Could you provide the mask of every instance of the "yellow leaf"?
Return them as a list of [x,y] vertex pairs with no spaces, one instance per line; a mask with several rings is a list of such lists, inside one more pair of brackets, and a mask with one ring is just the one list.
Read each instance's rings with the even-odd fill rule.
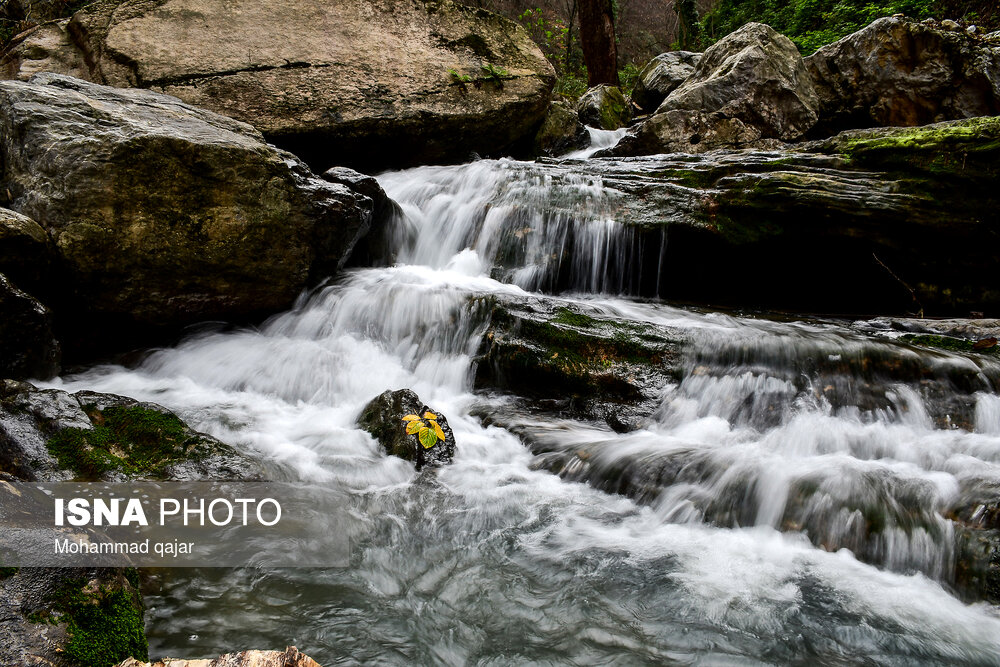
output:
[[437,437],[433,430],[425,427],[420,429],[418,436],[418,439],[425,449],[429,449],[435,445],[437,441]]
[[446,439],[445,433],[439,424],[435,420],[430,420],[430,424],[436,435],[438,439],[442,440]]
[[419,418],[418,416],[414,414],[409,414],[411,415],[407,415],[402,418],[405,421],[410,422],[416,420],[420,419]]
[[421,421],[417,420],[418,421],[412,421],[407,424],[406,429],[407,434],[414,434],[418,432],[421,428],[425,428],[425,424]]
[[431,420],[435,420],[437,419],[437,415],[433,413],[429,412],[425,412],[423,415],[423,418]]

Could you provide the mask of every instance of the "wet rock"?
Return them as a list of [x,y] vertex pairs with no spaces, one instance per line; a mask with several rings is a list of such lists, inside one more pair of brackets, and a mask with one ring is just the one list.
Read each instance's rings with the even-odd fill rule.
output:
[[118,339],[131,331],[174,328],[205,319],[236,319],[254,317],[288,307],[304,287],[335,272],[368,229],[374,209],[371,198],[348,187],[318,179],[295,157],[269,146],[252,127],[151,91],[115,89],[53,74],[41,74],[28,82],[0,81],[0,123],[4,136],[18,136],[17,142],[4,142],[0,150],[4,170],[0,184],[0,197],[8,207],[37,221],[53,240],[68,275],[66,284],[58,285],[63,302],[49,304],[77,337],[101,341]]
[[476,359],[475,386],[480,389],[498,389],[526,397],[530,405],[544,411],[605,421],[617,431],[635,430],[655,410],[662,388],[677,377],[679,353],[684,338],[677,332],[653,325],[621,321],[565,303],[558,303],[542,298],[512,300],[493,298],[489,324]]
[[856,322],[855,326],[865,330],[884,331],[901,331],[917,334],[930,334],[974,341],[1000,337],[1000,319],[963,319],[959,318],[949,319],[893,318],[878,318],[870,321]]
[[61,359],[61,348],[53,333],[53,318],[50,310],[30,295],[20,290],[0,272],[0,376],[17,379],[34,378],[48,379],[58,373]]
[[0,645],[0,665],[40,665],[62,667],[76,667],[82,665],[110,665],[129,656],[147,657],[147,644],[143,626],[143,606],[139,591],[138,575],[134,569],[87,568],[0,568],[0,632],[5,639]]
[[696,66],[702,57],[701,53],[682,51],[673,51],[657,55],[644,66],[639,75],[631,95],[631,101],[646,113],[653,113],[673,90],[682,84],[694,71]]
[[[999,262],[990,226],[1000,201],[995,185],[1000,161],[1000,117],[986,117],[918,127],[848,131],[827,140],[801,143],[790,149],[592,160],[572,165],[576,176],[600,178],[606,190],[599,201],[600,215],[623,224],[627,258],[620,261],[631,281],[630,293],[711,304],[846,314],[923,314],[930,317],[963,316],[977,310],[992,318],[1000,311],[993,267]],[[798,273],[811,277],[800,289],[787,277]],[[539,165],[557,174],[562,165]],[[835,270],[846,262],[853,267],[849,272]],[[572,265],[572,255],[560,261]]]
[[255,650],[226,654],[214,659],[185,660],[172,658],[167,660],[150,663],[130,658],[119,663],[116,667],[321,667],[318,663],[299,651],[294,647],[289,647],[282,651],[261,651]]
[[631,117],[631,108],[621,91],[616,87],[602,84],[591,88],[581,96],[577,104],[577,110],[580,120],[583,124],[607,130],[614,130],[627,125]]
[[164,407],[121,396],[84,391],[73,394],[53,389],[41,390],[28,383],[0,380],[0,471],[28,481],[99,480],[121,482],[129,479],[250,481],[262,479],[264,473],[258,463],[208,435],[194,431]]
[[543,122],[534,140],[534,151],[536,155],[551,156],[559,156],[573,150],[585,148],[590,142],[589,134],[580,120],[578,113],[567,102],[560,100],[554,100],[551,104]]
[[224,0],[200,1],[195,9],[185,0],[150,3],[145,0],[102,0],[89,4],[57,28],[44,28],[26,37],[8,53],[1,65],[10,78],[25,78],[40,68],[62,73],[86,72],[89,80],[116,86],[150,88],[173,95],[189,103],[253,124],[272,141],[294,152],[319,169],[338,163],[378,168],[467,159],[472,151],[485,155],[511,150],[523,143],[526,151],[546,111],[555,76],[552,68],[521,25],[494,14],[446,0],[431,3],[396,0],[346,0],[336,3],[244,1],[237,7]]
[[846,129],[882,126],[911,126],[1000,113],[1000,49],[964,31],[948,30],[944,23],[939,26],[896,17],[878,19],[865,28],[819,50],[804,60],[819,98],[820,121],[815,132],[827,134]]
[[[801,137],[816,124],[819,102],[797,47],[788,39],[764,24],[749,23],[706,50],[692,74],[664,100],[653,116],[630,130],[617,146],[603,154],[621,156],[674,152],[700,153],[724,145],[728,138],[732,147],[744,146],[761,139],[791,141]],[[677,125],[685,128],[679,135]]]
[[[425,467],[439,467],[450,463],[455,454],[455,438],[446,418],[439,412],[425,405],[412,390],[403,389],[395,391],[387,391],[375,398],[365,406],[358,420],[359,426],[376,438],[386,453],[415,463],[418,471]],[[417,419],[405,419],[415,415]]]

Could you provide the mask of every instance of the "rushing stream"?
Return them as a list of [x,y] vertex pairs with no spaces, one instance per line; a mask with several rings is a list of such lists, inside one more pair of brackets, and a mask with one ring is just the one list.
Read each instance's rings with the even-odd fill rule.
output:
[[[614,196],[597,178],[552,173],[513,161],[482,161],[461,166],[420,168],[379,177],[403,213],[391,234],[385,267],[354,269],[255,330],[200,332],[174,348],[154,351],[137,368],[101,367],[59,381],[58,386],[119,393],[169,406],[196,427],[263,458],[275,477],[334,485],[355,497],[351,567],[327,570],[171,570],[153,574],[146,597],[151,656],[209,657],[237,648],[279,648],[293,643],[323,664],[897,664],[1000,665],[1000,620],[994,606],[962,603],[953,590],[955,526],[944,514],[963,499],[1000,486],[1000,364],[957,354],[920,351],[841,322],[738,317],[629,298],[633,239],[609,214]],[[501,294],[512,300],[559,289],[553,298],[587,308],[594,316],[652,323],[682,331],[689,339],[682,381],[662,388],[662,403],[645,428],[619,435],[604,424],[518,413],[508,396],[473,391],[473,359],[488,323],[469,297]],[[459,443],[455,462],[429,477],[418,477],[410,464],[381,455],[375,442],[353,424],[365,402],[385,390],[409,387],[447,416]],[[483,409],[509,412],[516,429],[481,425]],[[608,491],[625,470],[632,482],[626,495]]]

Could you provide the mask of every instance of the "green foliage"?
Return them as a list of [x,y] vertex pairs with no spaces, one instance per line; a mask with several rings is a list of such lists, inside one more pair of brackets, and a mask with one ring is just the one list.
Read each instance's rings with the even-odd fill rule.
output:
[[486,63],[481,66],[481,68],[484,73],[484,78],[488,80],[492,79],[498,81],[513,78],[508,70],[498,67],[490,63]]
[[[137,588],[121,587],[113,589],[103,588],[97,591],[86,591],[86,580],[82,578],[66,579],[61,587],[48,598],[49,609],[30,615],[31,622],[59,624],[65,622],[69,639],[64,648],[64,654],[70,663],[91,667],[109,667],[128,657],[146,660],[148,656],[148,646],[144,631],[141,596]],[[125,577],[128,582],[138,581],[133,570]]]
[[674,5],[678,18],[678,44],[682,50],[698,50],[702,44],[702,27],[700,23],[695,0],[676,0]]
[[620,90],[626,95],[630,95],[638,80],[642,68],[630,62],[625,65],[618,73]]
[[464,84],[471,83],[473,79],[471,75],[459,73],[456,69],[449,69],[448,71],[450,75],[454,82],[460,84]]
[[103,411],[88,409],[89,414],[96,425],[93,429],[65,429],[56,433],[47,443],[48,449],[62,467],[73,471],[85,479],[96,479],[115,469],[130,474],[148,474],[159,476],[169,464],[198,454],[195,448],[205,440],[190,434],[186,426],[178,418],[153,410],[135,406],[130,407],[110,407]]
[[0,567],[0,580],[8,578],[14,575],[19,571],[19,567]]
[[558,77],[553,91],[557,94],[576,99],[583,95],[588,90],[588,83],[585,73],[582,77],[571,73],[567,73]]
[[934,15],[938,0],[722,0],[703,19],[702,26],[710,41],[716,41],[750,21],[766,23],[792,40],[803,54],[810,54],[822,46],[860,29],[878,18],[899,13],[919,19]]
[[447,437],[437,420],[438,418],[436,414],[429,412],[425,412],[421,417],[415,414],[407,415],[402,418],[405,424],[405,430],[407,434],[416,436],[419,443],[426,449],[433,447],[439,440],[444,441]]

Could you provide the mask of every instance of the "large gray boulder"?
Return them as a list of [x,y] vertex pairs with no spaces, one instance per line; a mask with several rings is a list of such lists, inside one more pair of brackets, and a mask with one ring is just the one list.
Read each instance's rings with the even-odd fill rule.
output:
[[36,71],[85,72],[89,80],[110,85],[150,88],[177,96],[184,101],[253,124],[272,141],[299,154],[315,167],[343,164],[382,166],[465,159],[474,151],[484,155],[509,150],[521,142],[528,144],[546,112],[555,72],[521,26],[500,16],[445,0],[340,0],[334,2],[246,0],[236,3],[225,0],[98,0],[68,19],[30,34],[6,56],[2,67],[7,77],[24,79]]
[[804,60],[820,101],[821,122],[816,131],[831,133],[846,129],[885,126],[911,126],[1000,113],[1000,46],[963,31],[948,31],[933,23],[922,23],[899,17],[878,19],[865,28],[819,50]]
[[95,336],[109,335],[127,326],[174,327],[199,320],[250,317],[288,307],[307,284],[336,272],[371,222],[373,200],[351,188],[315,177],[299,159],[266,144],[260,134],[250,126],[151,91],[116,89],[54,74],[40,74],[28,82],[0,81],[0,203],[35,220],[51,236],[67,275],[63,304],[49,303],[64,320],[74,313],[89,317],[88,331]]
[[632,102],[645,112],[653,113],[672,91],[682,84],[687,78],[691,76],[702,56],[701,52],[673,51],[658,55],[649,61],[641,71],[639,75],[631,95]]
[[[790,40],[764,24],[750,23],[722,39],[706,51],[691,76],[666,98],[652,117],[631,130],[608,155],[636,155],[678,151],[698,153],[725,146],[739,147],[765,140],[791,141],[802,137],[816,123],[819,102],[798,50]],[[673,114],[668,120],[662,116],[669,113]]]

